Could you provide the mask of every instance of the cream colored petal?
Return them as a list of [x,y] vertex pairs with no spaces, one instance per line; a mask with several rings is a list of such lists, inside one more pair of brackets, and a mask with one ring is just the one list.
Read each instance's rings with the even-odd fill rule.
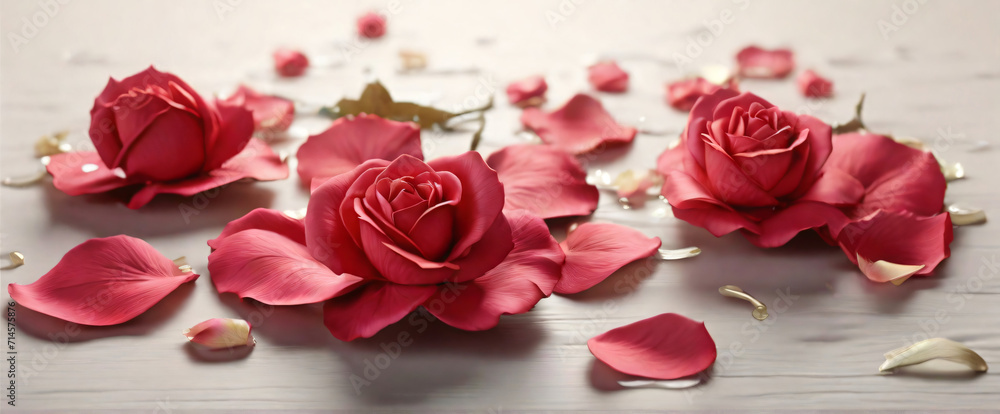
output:
[[962,225],[969,225],[986,223],[987,219],[985,212],[981,209],[969,206],[958,204],[952,204],[947,207],[947,210],[951,218],[952,224],[961,226]]
[[700,248],[696,247],[686,247],[686,248],[670,250],[664,249],[658,249],[658,257],[663,260],[676,260],[688,258],[698,256],[701,252]]
[[251,325],[244,320],[239,319],[217,318],[213,318],[198,324],[182,333],[191,341],[212,349],[221,349],[245,346],[252,346],[256,343],[251,334]]
[[943,359],[962,364],[974,371],[981,372],[986,372],[988,367],[984,359],[979,355],[964,345],[960,343],[943,338],[933,338],[921,341],[909,346],[903,347],[885,353],[886,362],[879,367],[880,372],[890,371],[895,368],[917,364],[936,359]]
[[911,276],[925,267],[927,265],[910,265],[898,264],[882,260],[871,261],[857,253],[858,265],[863,274],[871,280],[879,283],[890,282],[898,286]]

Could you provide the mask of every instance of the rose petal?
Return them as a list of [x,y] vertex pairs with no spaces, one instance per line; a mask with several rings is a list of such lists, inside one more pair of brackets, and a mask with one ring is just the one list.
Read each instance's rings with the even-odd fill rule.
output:
[[851,223],[839,233],[838,242],[849,259],[860,267],[862,271],[869,279],[880,283],[911,276],[904,274],[903,270],[913,270],[902,266],[921,267],[911,274],[916,275],[925,275],[931,273],[940,262],[950,256],[950,244],[953,239],[952,223],[948,214],[940,214],[930,217],[922,217],[909,212],[899,212],[880,210],[862,219]]
[[662,244],[658,237],[649,238],[639,231],[621,225],[606,223],[584,223],[568,235],[566,240],[560,244],[566,255],[566,259],[561,278],[555,287],[554,291],[561,294],[577,293],[595,286],[623,266],[633,261],[653,255]]
[[725,84],[721,85],[711,82],[701,77],[685,79],[667,84],[667,101],[670,106],[676,109],[684,111],[689,111],[700,98],[704,96],[709,95],[721,89],[729,89],[736,90],[737,88],[735,80],[731,80]]
[[372,282],[346,295],[329,300],[324,305],[324,323],[333,336],[343,341],[349,341],[359,338],[369,338],[387,326],[398,321],[423,303],[437,291],[437,287],[432,285],[410,286],[379,282]]
[[45,169],[53,176],[53,185],[58,189],[71,196],[100,193],[123,187],[131,184],[129,181],[115,174],[112,170],[108,169],[96,152],[68,152],[50,156],[50,160]]
[[295,50],[285,49],[280,49],[274,52],[273,57],[276,72],[281,76],[286,77],[297,77],[303,75],[309,65],[309,60],[303,53]]
[[744,77],[751,78],[769,78],[774,79],[783,78],[790,74],[795,67],[793,54],[790,50],[786,49],[765,50],[756,46],[748,46],[739,52],[736,57],[739,74]]
[[537,108],[526,108],[522,114],[521,121],[524,126],[532,130],[546,143],[573,154],[580,154],[592,151],[604,145],[623,144],[631,143],[636,135],[636,129],[619,125],[595,98],[582,94],[577,94],[561,108],[551,113],[546,113]]
[[348,274],[338,275],[311,256],[306,246],[275,232],[256,229],[248,229],[229,236],[222,240],[215,251],[210,254],[208,267],[215,287],[221,293],[232,292],[243,298],[249,297],[270,305],[295,305],[321,302],[347,292],[363,281],[360,277]]
[[709,368],[714,362],[717,355],[716,345],[703,324],[674,313],[665,313],[611,330],[588,340],[588,347],[596,358],[622,373],[657,379],[674,379],[695,374]]
[[770,248],[784,245],[799,233],[806,230],[827,226],[832,234],[838,234],[849,220],[839,209],[826,203],[810,201],[800,201],[795,204],[779,210],[760,222],[756,230],[745,229],[744,235],[750,242],[759,247]]
[[261,94],[244,85],[240,85],[236,91],[224,101],[233,105],[242,106],[251,111],[256,131],[277,132],[287,130],[294,120],[294,102],[278,96]]
[[588,68],[588,80],[595,89],[606,92],[624,92],[628,89],[629,74],[623,70],[613,61],[607,61],[596,64]]
[[427,163],[433,170],[450,172],[456,176],[462,185],[461,201],[457,205],[456,222],[457,234],[461,236],[454,244],[447,260],[453,260],[464,254],[466,249],[479,241],[501,214],[504,204],[505,192],[496,171],[490,168],[478,152],[469,151],[461,155],[437,158]]
[[832,95],[833,85],[831,81],[819,75],[812,70],[806,70],[797,78],[797,84],[800,91],[804,96],[808,97],[817,98],[828,97]]
[[298,172],[301,180],[308,185],[314,177],[330,177],[350,171],[366,161],[373,159],[394,160],[401,155],[409,155],[422,160],[423,154],[421,149],[420,128],[412,122],[398,122],[384,119],[374,115],[361,114],[353,117],[344,117],[337,120],[326,130],[318,134],[309,136],[306,142],[297,150]]
[[153,247],[141,240],[123,235],[89,240],[71,249],[54,268],[32,284],[26,285],[9,284],[7,289],[12,298],[20,305],[51,316],[79,324],[101,326],[120,324],[132,319],[146,311],[182,284],[197,279],[199,275],[181,271],[173,262],[156,251]]
[[245,230],[256,229],[264,230],[276,233],[300,244],[305,244],[305,233],[303,220],[290,217],[284,213],[274,210],[263,208],[257,208],[244,216],[228,223],[219,236],[215,239],[208,241],[208,245],[215,251],[227,237]]
[[432,296],[424,305],[432,314],[447,324],[461,329],[475,331],[489,329],[497,325],[501,315],[526,313],[542,298],[549,295],[561,275],[561,269],[565,256],[558,244],[552,237],[545,222],[526,211],[521,210],[508,213],[508,219],[513,229],[514,248],[503,262],[482,276],[466,283],[446,283],[438,288],[438,295]]
[[865,133],[852,133],[835,136],[833,150],[825,166],[825,170],[838,169],[856,178],[865,188],[864,197],[856,207],[847,211],[850,218],[859,219],[880,210],[909,211],[921,216],[933,216],[942,210],[947,183],[933,155],[928,152],[914,149],[883,136]]
[[214,104],[218,114],[218,132],[207,151],[203,171],[212,171],[224,165],[247,148],[254,130],[254,115],[246,108],[217,100]]
[[251,335],[251,326],[247,321],[240,319],[218,318],[214,318],[202,322],[184,331],[183,335],[188,338],[191,342],[205,346],[211,349],[221,349],[232,348],[242,346],[252,346],[256,343]]
[[536,104],[541,104],[544,100],[544,96],[548,86],[543,76],[534,76],[513,82],[507,87],[506,92],[510,103],[515,105],[526,104],[530,100],[534,100]]
[[596,209],[600,193],[595,186],[586,183],[586,172],[574,157],[560,150],[546,146],[534,145],[517,145],[506,147],[490,155],[486,163],[496,171],[504,187],[506,211],[525,209],[545,219],[559,217],[588,215]]
[[257,139],[251,139],[241,153],[231,158],[220,167],[196,178],[180,181],[159,183],[155,182],[149,183],[134,194],[128,204],[129,208],[136,209],[142,207],[150,201],[158,194],[176,194],[189,196],[228,184],[244,178],[251,178],[262,181],[266,181],[283,179],[288,177],[288,166],[264,143]]

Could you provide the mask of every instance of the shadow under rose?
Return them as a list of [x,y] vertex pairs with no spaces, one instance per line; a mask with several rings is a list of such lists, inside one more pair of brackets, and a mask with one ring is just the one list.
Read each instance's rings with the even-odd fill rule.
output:
[[252,325],[252,334],[256,337],[278,346],[327,347],[340,341],[333,337],[323,323],[322,304],[314,304],[290,306],[277,306],[265,304],[252,299],[241,300],[237,295],[230,293],[223,293],[218,295],[223,304],[235,310],[241,317]]
[[139,336],[148,334],[171,318],[194,290],[195,282],[188,282],[179,287],[145,312],[133,319],[117,325],[107,326],[97,326],[81,325],[54,317],[23,307],[17,307],[17,327],[30,336],[46,340],[63,343],[85,342],[92,340],[115,336]]
[[654,257],[648,257],[631,262],[624,266],[593,287],[578,293],[566,295],[559,295],[572,300],[582,302],[598,302],[610,299],[623,297],[632,293],[639,289],[642,283],[654,275],[662,264],[662,260]]
[[127,234],[141,238],[175,234],[200,228],[220,227],[258,207],[270,207],[275,193],[257,183],[238,182],[189,197],[167,194],[158,195],[148,204],[137,210],[128,209],[122,201],[122,194],[114,192],[79,196],[70,196],[48,184],[44,185],[44,201],[52,220],[88,231],[95,237],[103,237],[120,234]]
[[435,319],[427,313],[418,310],[406,316],[403,320],[387,327],[373,337],[340,344],[334,346],[348,367],[351,384],[360,398],[381,404],[413,403],[425,400],[439,390],[467,385],[478,377],[485,377],[496,374],[487,371],[495,368],[496,364],[483,364],[482,360],[521,360],[534,350],[545,337],[537,322],[532,314],[503,316],[498,326],[486,331],[472,332],[460,330]]

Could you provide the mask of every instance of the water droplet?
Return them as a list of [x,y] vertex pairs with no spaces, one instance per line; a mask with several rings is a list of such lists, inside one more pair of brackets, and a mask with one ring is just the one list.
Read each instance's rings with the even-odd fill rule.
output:
[[84,173],[88,173],[96,171],[99,169],[98,165],[90,163],[82,165],[82,170]]

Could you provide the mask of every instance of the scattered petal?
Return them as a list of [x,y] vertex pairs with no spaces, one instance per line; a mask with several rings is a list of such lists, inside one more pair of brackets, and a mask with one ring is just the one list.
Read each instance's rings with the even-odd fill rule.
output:
[[893,281],[898,284],[910,276],[929,274],[939,263],[950,255],[949,245],[953,238],[952,225],[948,214],[941,214],[931,217],[921,217],[908,212],[895,212],[880,210],[862,219],[852,222],[843,228],[838,237],[840,246],[851,261],[859,265],[860,269],[870,280],[881,283]]
[[694,105],[697,100],[703,96],[709,95],[721,89],[728,89],[737,90],[737,84],[735,79],[731,78],[723,84],[714,83],[702,77],[696,77],[673,82],[667,84],[667,101],[670,106],[681,111],[689,111]]
[[296,156],[298,160],[298,173],[303,183],[309,185],[314,177],[331,177],[351,170],[368,160],[374,159],[393,160],[404,154],[423,159],[419,126],[412,122],[400,122],[388,120],[375,115],[361,114],[357,116],[349,116],[338,119],[326,130],[318,134],[310,136],[298,149]]
[[10,253],[9,254],[9,261],[10,263],[0,268],[0,270],[9,270],[17,268],[25,264],[24,256],[21,252],[15,251]]
[[256,131],[268,133],[287,131],[294,119],[294,103],[290,100],[277,96],[261,94],[244,85],[240,85],[236,91],[224,101],[233,105],[242,106],[251,111]]
[[278,49],[273,55],[274,63],[276,72],[281,76],[286,77],[297,77],[303,75],[309,65],[309,60],[302,52],[288,49]]
[[368,12],[357,19],[357,28],[359,36],[371,39],[380,38],[386,33],[386,19],[382,16],[374,12]]
[[736,57],[740,76],[750,78],[778,79],[786,77],[791,73],[795,65],[792,51],[785,49],[766,50],[756,46],[748,46],[739,52]]
[[513,82],[507,87],[506,92],[510,103],[521,107],[538,106],[545,102],[545,93],[548,87],[544,77],[540,76],[534,76]]
[[400,50],[398,54],[401,61],[402,69],[404,71],[419,70],[427,68],[427,58],[424,53],[416,51],[403,49],[405,50]]
[[199,275],[181,270],[169,259],[159,253],[144,241],[124,235],[89,240],[71,249],[54,268],[34,283],[27,285],[9,284],[8,289],[11,297],[20,305],[51,316],[79,324],[101,326],[120,324],[132,319],[146,311],[182,284],[197,279]]
[[560,150],[548,146],[538,145],[514,145],[505,147],[487,157],[487,164],[496,171],[504,188],[505,202],[504,209],[508,211],[520,209],[525,209],[544,219],[560,217],[589,215],[596,209],[600,194],[595,186],[587,184],[585,172],[575,157]]
[[959,204],[952,204],[947,207],[947,211],[951,218],[952,224],[958,226],[980,224],[985,223],[987,219],[985,212],[981,209],[974,207],[966,206]]
[[596,358],[622,373],[657,379],[675,379],[695,374],[704,370],[712,365],[717,356],[716,345],[706,329],[704,323],[695,321],[675,313],[665,313],[608,331],[589,340],[588,347]]
[[647,197],[658,195],[663,184],[663,177],[656,169],[649,169],[645,170],[628,170],[618,175],[612,183],[616,188],[617,194],[620,199],[624,198],[632,205],[640,205],[645,202]]
[[981,356],[961,343],[943,338],[931,338],[911,345],[895,349],[884,354],[886,361],[878,368],[881,373],[901,367],[918,364],[935,359],[942,359],[962,364],[976,372],[986,372],[988,368],[987,364]]
[[811,70],[806,70],[798,77],[797,82],[800,91],[804,96],[814,98],[822,98],[831,96],[833,91],[833,83],[829,80],[819,75]]
[[588,72],[588,80],[594,88],[600,91],[620,93],[626,91],[628,87],[629,75],[623,70],[613,61],[603,61],[589,67]]
[[702,251],[697,247],[686,247],[686,248],[670,250],[664,249],[658,249],[658,255],[661,260],[677,260],[699,256]]
[[553,112],[546,113],[537,108],[526,108],[520,117],[523,125],[538,134],[542,141],[572,154],[580,154],[593,151],[606,145],[631,143],[637,132],[635,128],[622,126],[616,122],[597,99],[583,94],[577,94],[561,108]]
[[251,326],[247,321],[240,319],[218,318],[213,318],[200,323],[184,331],[183,335],[193,342],[207,347],[211,349],[224,349],[245,346],[252,346],[256,344],[251,334]]
[[584,223],[569,233],[565,241],[560,244],[566,254],[566,260],[561,278],[557,284],[554,291],[561,294],[577,293],[595,286],[623,266],[633,261],[653,255],[662,244],[658,237],[649,238],[635,229],[611,223]]

